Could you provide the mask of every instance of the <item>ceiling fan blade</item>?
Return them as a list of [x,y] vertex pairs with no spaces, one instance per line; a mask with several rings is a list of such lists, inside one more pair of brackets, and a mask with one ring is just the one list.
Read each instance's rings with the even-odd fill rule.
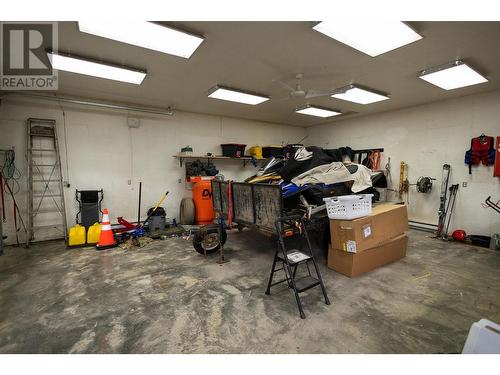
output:
[[318,90],[310,89],[309,91],[308,89],[305,98],[307,99],[317,97],[329,96],[333,94],[334,92],[334,90]]
[[278,84],[284,88],[285,89],[289,91],[296,91],[294,90],[296,89],[291,86],[279,80],[275,79],[273,79],[273,83],[274,82]]
[[290,95],[286,95],[288,96],[280,97],[271,97],[272,101],[272,102],[276,103],[277,102],[286,101],[284,100],[289,100],[291,99]]

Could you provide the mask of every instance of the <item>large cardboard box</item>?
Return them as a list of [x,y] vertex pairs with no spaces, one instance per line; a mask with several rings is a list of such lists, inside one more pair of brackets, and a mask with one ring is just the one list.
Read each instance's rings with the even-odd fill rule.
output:
[[406,256],[407,240],[407,235],[403,234],[386,242],[376,247],[357,253],[350,253],[341,250],[329,249],[328,258],[328,267],[338,272],[350,277],[355,277],[402,258]]
[[408,230],[408,218],[406,205],[402,204],[392,204],[388,203],[373,206],[371,215],[353,220],[330,220],[331,245],[334,250],[341,250],[353,253],[358,253],[377,246],[403,233]]

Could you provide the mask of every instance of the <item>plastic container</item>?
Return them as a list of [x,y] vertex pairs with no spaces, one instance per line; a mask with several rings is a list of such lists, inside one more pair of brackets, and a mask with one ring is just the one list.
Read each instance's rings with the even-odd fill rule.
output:
[[98,242],[99,240],[101,229],[100,224],[97,222],[88,228],[87,235],[87,243],[90,244],[94,244]]
[[323,198],[324,203],[325,201],[328,216],[330,219],[341,220],[350,220],[370,215],[372,210],[372,198],[373,194],[361,194],[359,195],[351,195]]
[[193,148],[191,146],[187,146],[182,148],[181,149],[180,156],[188,156],[193,154]]
[[489,248],[490,246],[491,238],[490,236],[478,235],[470,235],[469,238],[471,240],[472,244],[478,246],[486,248]]
[[480,321],[473,323],[471,327],[463,349],[462,354],[500,354],[500,325],[486,319],[481,319]]
[[78,224],[76,224],[76,225],[70,228],[68,240],[68,246],[76,246],[81,245],[86,243],[86,234],[85,227]]
[[222,156],[231,157],[240,157],[244,156],[246,144],[221,144],[222,152]]
[[270,146],[262,147],[262,153],[264,158],[279,157],[283,156],[283,147],[281,146],[276,146],[272,145]]
[[165,230],[166,226],[166,217],[164,216],[154,216],[154,215],[150,217],[148,224],[148,228],[149,232],[161,231]]
[[153,213],[154,207],[152,207],[148,209],[147,214],[149,218],[148,224],[148,228],[149,232],[161,231],[165,230],[166,226],[166,212],[164,208],[162,207],[158,207]]
[[194,202],[195,210],[195,220],[196,224],[200,225],[209,224],[213,222],[214,218],[214,212],[212,200],[211,180],[206,181],[202,180],[201,181],[194,183],[192,190],[192,197]]

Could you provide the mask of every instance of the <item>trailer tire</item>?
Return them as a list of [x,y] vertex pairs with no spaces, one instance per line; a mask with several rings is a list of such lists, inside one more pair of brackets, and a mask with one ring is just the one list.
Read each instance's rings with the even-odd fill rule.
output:
[[[196,251],[201,254],[209,254],[216,252],[220,249],[221,242],[219,238],[218,229],[217,227],[211,227],[213,228],[203,229],[199,232],[195,233],[193,240],[193,246]],[[222,241],[222,245],[224,245],[227,239],[227,234],[226,230],[222,230],[221,235]]]

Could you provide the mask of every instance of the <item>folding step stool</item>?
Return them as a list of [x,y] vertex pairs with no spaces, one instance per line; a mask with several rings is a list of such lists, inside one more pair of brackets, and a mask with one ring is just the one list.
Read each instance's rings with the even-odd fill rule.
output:
[[[312,250],[308,235],[303,218],[299,215],[293,216],[283,217],[276,220],[275,225],[278,236],[278,240],[268,285],[265,295],[270,295],[270,288],[275,285],[287,282],[289,288],[293,290],[300,313],[300,318],[305,319],[305,316],[299,294],[313,287],[320,286],[327,306],[330,304],[319,270],[313,256]],[[285,238],[295,235],[300,235],[300,244],[299,249],[286,250]],[[303,264],[307,267],[308,275],[297,279],[296,276],[298,267]],[[275,273],[282,270],[285,272],[285,279],[273,283],[273,277]],[[309,263],[313,264],[315,271],[316,277],[312,276]],[[276,268],[278,261],[282,264],[282,268]],[[305,242],[307,249],[302,249]]]

